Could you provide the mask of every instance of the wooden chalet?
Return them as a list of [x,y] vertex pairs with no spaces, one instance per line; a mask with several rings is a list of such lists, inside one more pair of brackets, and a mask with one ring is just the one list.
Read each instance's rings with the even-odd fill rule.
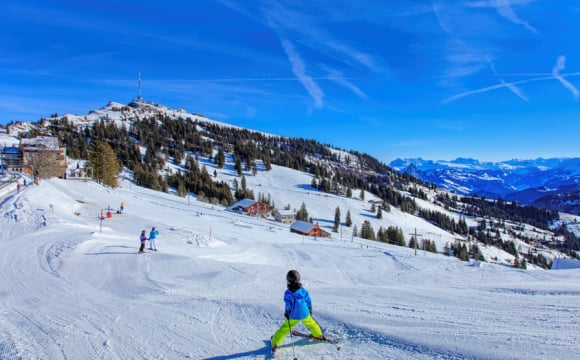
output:
[[330,237],[331,235],[330,233],[325,231],[318,226],[318,224],[314,224],[307,222],[298,220],[293,224],[291,225],[290,230],[291,232],[300,234],[302,235],[318,237]]
[[247,199],[242,199],[226,209],[229,211],[246,214],[252,216],[260,214],[267,214],[270,210],[268,205],[255,200]]
[[275,220],[282,223],[287,224],[291,224],[295,222],[296,220],[296,215],[294,211],[290,210],[280,210],[276,209],[275,212]]

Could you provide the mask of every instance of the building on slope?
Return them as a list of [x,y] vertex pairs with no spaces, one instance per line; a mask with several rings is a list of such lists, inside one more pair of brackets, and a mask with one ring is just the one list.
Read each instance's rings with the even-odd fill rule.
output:
[[226,210],[233,212],[245,214],[252,216],[267,214],[270,210],[268,205],[251,199],[243,199],[228,207]]
[[318,237],[330,237],[331,235],[330,233],[320,228],[317,224],[313,224],[309,222],[299,220],[292,224],[289,231],[303,235]]
[[34,176],[35,181],[39,178],[64,177],[66,169],[66,148],[59,146],[59,140],[55,137],[49,137],[44,136],[33,138],[21,138],[19,146],[9,147],[5,147],[2,151],[2,163],[6,169],[23,173]]
[[287,224],[291,224],[295,222],[296,218],[296,214],[294,211],[290,210],[282,210],[276,209],[275,212],[275,220],[282,223]]

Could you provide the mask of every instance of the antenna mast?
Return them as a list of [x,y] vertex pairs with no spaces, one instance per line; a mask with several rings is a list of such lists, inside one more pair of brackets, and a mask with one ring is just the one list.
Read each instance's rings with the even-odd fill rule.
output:
[[138,73],[138,100],[142,101],[141,90],[141,85],[140,70]]

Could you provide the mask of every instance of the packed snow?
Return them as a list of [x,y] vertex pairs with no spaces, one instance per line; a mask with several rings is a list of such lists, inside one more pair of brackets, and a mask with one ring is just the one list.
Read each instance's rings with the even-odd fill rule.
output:
[[[281,359],[580,359],[580,345],[578,341],[580,305],[580,269],[556,271],[514,269],[506,265],[460,261],[454,258],[355,238],[345,225],[330,238],[313,238],[290,233],[288,224],[236,214],[189,197],[185,198],[137,187],[126,173],[113,190],[84,179],[43,179],[39,185],[28,185],[17,192],[12,182],[0,201],[0,269],[0,359],[268,359],[270,337],[283,322],[286,271],[297,268],[313,300],[313,314],[326,335],[340,340],[340,350],[333,344],[288,336],[278,354]],[[426,235],[430,232],[435,240],[444,241],[452,235],[395,209],[378,221],[369,211],[367,202],[317,192],[310,187],[310,175],[275,166],[271,171],[248,177],[248,185],[256,193],[270,194],[279,208],[288,204],[297,209],[304,201],[311,216],[327,230],[331,227],[335,207],[340,206],[342,220],[349,209],[356,225],[369,218],[377,231],[379,221],[404,227],[405,238],[416,227]],[[159,229],[158,252],[137,253],[141,230]],[[123,201],[124,213],[116,213]]]

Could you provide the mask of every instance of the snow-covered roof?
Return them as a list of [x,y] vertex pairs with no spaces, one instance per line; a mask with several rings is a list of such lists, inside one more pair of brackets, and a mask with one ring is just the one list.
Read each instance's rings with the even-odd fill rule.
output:
[[311,231],[314,226],[312,223],[299,220],[296,221],[296,222],[291,225],[291,230],[299,231],[299,232],[303,233],[307,233]]
[[292,210],[287,210],[281,209],[283,210],[277,209],[276,212],[277,213],[281,216],[291,216],[295,215],[295,212]]
[[38,137],[34,138],[21,138],[21,144],[22,148],[28,150],[35,150],[39,149],[46,150],[59,150],[59,145],[58,138],[54,137]]
[[232,209],[242,207],[242,208],[246,208],[256,203],[257,202],[256,200],[248,199],[243,199],[239,201],[230,206],[228,209]]

